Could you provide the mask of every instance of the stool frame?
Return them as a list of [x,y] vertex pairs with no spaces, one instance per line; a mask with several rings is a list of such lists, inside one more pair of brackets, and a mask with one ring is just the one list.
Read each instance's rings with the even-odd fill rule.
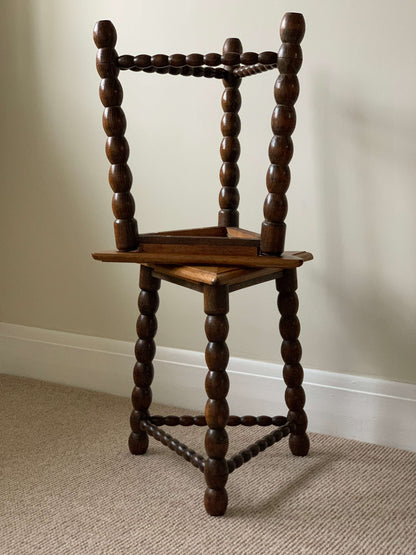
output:
[[[302,351],[299,340],[300,326],[298,317],[297,268],[313,256],[306,251],[284,251],[287,207],[286,193],[291,179],[289,165],[293,152],[292,134],[296,124],[295,103],[299,94],[298,72],[302,64],[301,42],[306,29],[302,14],[286,13],[282,20],[280,31],[282,44],[278,52],[244,52],[239,39],[230,38],[225,41],[222,53],[120,56],[115,49],[117,35],[113,24],[107,20],[97,22],[94,31],[94,40],[97,47],[97,69],[101,79],[99,94],[104,107],[103,126],[107,136],[106,153],[110,163],[109,182],[113,192],[114,230],[117,250],[92,253],[95,259],[107,262],[128,262],[140,264],[139,316],[137,322],[138,339],[135,346],[134,387],[132,395],[131,432],[128,445],[132,454],[141,455],[147,452],[150,436],[180,455],[204,473],[206,483],[205,508],[209,515],[218,516],[225,514],[228,502],[226,486],[229,474],[287,435],[293,455],[305,456],[309,449],[301,359]],[[123,90],[118,78],[120,70],[222,79],[223,83],[221,128],[222,134],[218,226],[140,234],[135,217],[135,202],[131,192],[132,176],[128,163],[129,146],[125,137],[126,119],[122,108]],[[226,342],[228,331],[229,294],[237,290],[275,279],[280,314],[281,352],[284,364],[283,375],[286,386],[285,399],[288,410],[287,416],[230,416],[227,400],[229,385],[227,370],[229,354]],[[205,354],[207,369],[205,388],[208,397],[204,415],[193,416],[151,415],[153,363],[156,350],[157,314],[162,279],[203,293],[207,343]],[[264,220],[259,234],[239,228],[238,193],[240,144],[238,138],[241,126],[239,111],[241,104],[240,86],[243,78],[276,68],[280,71],[273,90],[276,102],[271,121],[273,135],[269,147],[269,167],[266,178],[267,193],[263,208]],[[228,427],[239,426],[273,426],[273,430],[228,459]],[[205,438],[206,456],[199,454],[167,433],[162,426],[207,426]]]

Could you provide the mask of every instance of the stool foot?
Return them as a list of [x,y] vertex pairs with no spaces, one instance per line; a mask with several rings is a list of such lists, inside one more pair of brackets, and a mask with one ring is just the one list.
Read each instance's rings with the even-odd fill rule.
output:
[[289,438],[289,447],[292,454],[296,456],[305,456],[308,454],[310,445],[308,434],[300,435],[291,434]]
[[204,502],[207,513],[211,516],[221,516],[225,514],[228,503],[228,496],[227,492],[225,488],[218,490],[213,489],[208,487],[205,491]]
[[138,455],[145,454],[147,450],[149,443],[149,439],[147,433],[145,432],[136,433],[132,432],[129,437],[129,441],[128,442],[130,453],[134,455]]

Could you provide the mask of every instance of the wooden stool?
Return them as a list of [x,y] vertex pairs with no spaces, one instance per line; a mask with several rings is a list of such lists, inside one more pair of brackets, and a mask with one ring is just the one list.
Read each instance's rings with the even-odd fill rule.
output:
[[[225,41],[223,53],[119,56],[115,49],[116,31],[111,21],[99,21],[94,28],[94,40],[97,47],[97,69],[101,78],[100,97],[104,106],[103,125],[107,135],[106,152],[110,164],[109,181],[113,193],[114,230],[117,250],[92,253],[95,259],[107,262],[131,262],[141,264],[140,275],[139,317],[137,323],[138,340],[135,349],[133,404],[129,445],[132,454],[146,453],[150,435],[204,472],[206,482],[205,507],[209,515],[224,515],[227,505],[226,483],[229,474],[265,449],[289,434],[289,446],[294,455],[303,456],[308,453],[307,418],[304,410],[305,396],[302,386],[301,346],[298,339],[299,327],[296,269],[313,256],[305,251],[284,252],[287,206],[286,194],[290,181],[289,163],[293,154],[292,134],[296,123],[295,103],[299,93],[298,72],[302,63],[301,41],[306,30],[302,14],[288,13],[283,18],[280,30],[282,44],[278,52],[244,52],[240,41],[232,37]],[[222,139],[218,225],[214,227],[141,234],[134,218],[135,204],[131,193],[132,177],[128,164],[129,147],[125,138],[126,120],[121,106],[123,93],[118,77],[119,71],[127,69],[138,72],[217,78],[223,80],[222,106],[224,113],[221,121]],[[230,416],[226,398],[229,388],[229,379],[226,371],[229,355],[226,343],[228,328],[229,292],[276,279],[282,341],[283,374],[286,385],[287,416]],[[204,293],[205,330],[208,341],[205,353],[208,370],[205,386],[208,399],[203,416],[151,416],[149,410],[152,399],[153,361],[161,279]],[[239,228],[238,168],[241,95],[239,89],[242,78],[275,68],[280,71],[274,89],[276,104],[272,116],[272,137],[269,148],[270,164],[266,180],[268,192],[264,205],[264,219],[260,234]],[[226,426],[274,426],[272,431],[227,460],[228,440]],[[164,431],[161,426],[208,426],[205,438],[206,459]]]

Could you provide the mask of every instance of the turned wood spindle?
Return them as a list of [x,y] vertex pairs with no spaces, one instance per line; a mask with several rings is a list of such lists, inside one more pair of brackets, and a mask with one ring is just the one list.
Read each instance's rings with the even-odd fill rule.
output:
[[96,59],[96,66],[101,79],[99,93],[101,101],[104,106],[103,119],[103,127],[107,136],[106,149],[106,155],[111,165],[109,173],[109,183],[114,193],[112,203],[113,213],[115,217],[114,226],[114,231],[117,249],[121,251],[134,250],[138,245],[138,233],[137,222],[134,217],[135,207],[134,199],[130,191],[132,183],[132,176],[127,162],[129,154],[129,146],[124,136],[126,125],[126,119],[121,106],[123,95],[122,87],[117,77],[119,73],[118,56],[115,47],[117,36],[116,31],[111,21],[104,20],[96,23],[94,30],[94,41],[98,49]]
[[141,421],[140,428],[169,448],[187,461],[191,462],[191,464],[203,472],[205,467],[205,459],[200,455],[178,440],[174,438],[163,430],[160,429],[150,422],[145,420],[146,421]]
[[225,429],[229,418],[229,409],[226,398],[229,388],[229,380],[226,370],[229,357],[228,347],[225,342],[228,334],[228,322],[227,318],[229,293],[228,286],[204,286],[204,310],[206,314],[205,330],[208,341],[205,353],[205,357],[208,369],[205,384],[206,392],[208,396],[205,411],[206,422],[208,426],[205,438],[205,444],[207,456],[204,473],[207,486],[204,499],[206,511],[213,516],[219,516],[224,514],[227,508],[228,498],[225,487],[228,477],[228,466],[225,458],[228,448],[228,435]]
[[298,306],[296,269],[289,269],[283,271],[283,276],[275,281],[278,292],[278,306],[281,317],[279,327],[283,341],[281,349],[282,357],[284,362],[283,375],[286,385],[285,400],[289,410],[288,417],[291,433],[289,440],[289,446],[292,453],[298,456],[306,456],[309,450],[309,439],[306,433],[307,425],[307,416],[304,410],[305,400],[305,393],[302,386],[303,378],[303,369],[300,363],[302,352],[301,344],[298,339],[300,331],[300,324],[297,315]]
[[271,123],[273,135],[269,147],[269,154],[270,164],[266,179],[268,194],[264,203],[264,219],[261,230],[261,236],[260,249],[263,254],[274,255],[280,255],[284,250],[286,225],[284,221],[287,213],[287,205],[286,192],[290,183],[290,176],[289,163],[293,154],[293,145],[291,137],[296,125],[296,114],[294,106],[299,94],[299,84],[297,75],[302,63],[302,51],[300,46],[305,30],[305,23],[302,14],[294,13],[288,13],[283,17],[280,29],[282,44],[278,54],[277,64],[280,74],[275,83],[274,92],[276,106],[272,114]]
[[156,314],[159,304],[158,290],[160,286],[160,279],[153,277],[150,268],[141,265],[140,276],[140,292],[138,304],[140,313],[137,322],[137,332],[138,338],[135,347],[136,362],[133,375],[135,386],[132,393],[133,410],[131,414],[131,432],[129,440],[129,447],[132,454],[144,454],[147,450],[149,440],[148,435],[140,426],[141,421],[150,419],[148,410],[152,400],[151,384],[154,376],[153,360],[156,348],[154,338],[157,331],[157,323]]
[[238,210],[239,200],[239,192],[237,188],[239,177],[238,161],[240,153],[240,145],[238,137],[241,127],[240,118],[238,114],[241,104],[241,95],[239,89],[241,78],[231,74],[233,68],[239,66],[240,56],[243,50],[240,40],[236,38],[230,38],[225,41],[223,48],[223,61],[238,62],[233,65],[226,65],[224,69],[230,72],[223,82],[225,88],[222,97],[222,106],[224,113],[221,123],[221,129],[223,137],[220,148],[220,155],[223,162],[220,171],[221,190],[219,196],[220,211],[218,215],[218,226],[239,227],[239,214]]

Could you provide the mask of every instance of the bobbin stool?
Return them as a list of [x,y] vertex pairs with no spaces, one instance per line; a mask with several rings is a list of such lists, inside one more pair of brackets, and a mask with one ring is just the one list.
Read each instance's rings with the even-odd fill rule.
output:
[[[289,12],[283,18],[280,29],[282,44],[278,52],[244,52],[240,41],[232,37],[225,41],[222,53],[120,56],[115,51],[116,31],[111,21],[99,21],[94,28],[94,40],[97,47],[97,69],[101,79],[99,94],[104,107],[103,124],[107,136],[106,153],[110,163],[109,182],[113,192],[114,230],[117,250],[92,253],[95,259],[107,262],[127,262],[140,264],[139,316],[137,323],[136,363],[134,369],[133,409],[131,419],[130,452],[137,455],[146,453],[150,435],[204,472],[207,487],[205,493],[205,509],[211,515],[224,515],[227,505],[226,483],[229,474],[265,449],[289,434],[289,446],[293,455],[302,456],[308,454],[307,418],[304,410],[305,396],[302,386],[301,346],[298,339],[299,331],[296,269],[313,256],[305,251],[284,252],[287,206],[286,194],[290,181],[289,163],[293,153],[292,133],[296,123],[295,103],[299,93],[298,72],[302,63],[301,43],[305,28],[303,15]],[[125,138],[126,120],[121,106],[123,93],[118,77],[120,70],[222,79],[223,83],[221,128],[222,134],[218,225],[207,228],[140,234],[134,217],[135,205],[131,192],[132,176],[128,165],[129,147]],[[226,370],[229,356],[227,345],[229,298],[231,292],[270,280],[276,280],[282,341],[283,374],[286,385],[287,416],[230,416],[226,397],[230,387]],[[151,387],[154,371],[152,362],[155,354],[156,317],[161,279],[204,293],[205,330],[208,341],[205,353],[208,370],[205,387],[208,398],[203,416],[152,416],[149,411],[152,399]],[[243,78],[276,68],[280,71],[274,89],[276,104],[271,119],[273,136],[269,148],[270,164],[266,179],[268,192],[264,205],[264,220],[259,234],[239,228],[238,169],[241,95],[239,89]],[[272,431],[227,460],[228,443],[227,426],[274,426]],[[167,433],[162,426],[208,426],[205,437],[206,459]]]

